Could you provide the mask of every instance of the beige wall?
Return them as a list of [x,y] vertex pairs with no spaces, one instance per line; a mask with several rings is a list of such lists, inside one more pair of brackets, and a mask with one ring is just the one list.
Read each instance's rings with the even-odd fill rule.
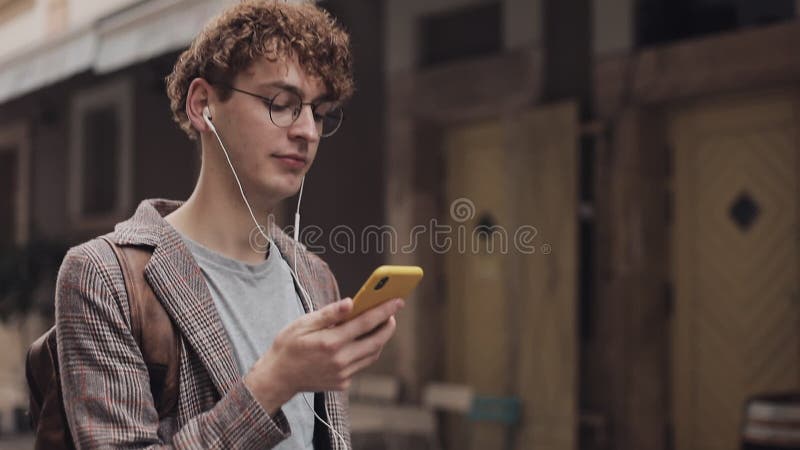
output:
[[83,27],[100,17],[125,6],[132,4],[137,0],[31,0],[32,6],[27,8],[15,9],[16,13],[0,23],[0,42],[4,42],[0,49],[0,65],[5,60],[21,51],[46,42],[63,33]]
[[[137,2],[137,0],[105,0],[101,1],[93,0],[66,0],[69,4],[69,17],[71,26],[79,26],[88,23],[113,11]],[[38,0],[41,1],[48,1],[52,3],[54,0]]]

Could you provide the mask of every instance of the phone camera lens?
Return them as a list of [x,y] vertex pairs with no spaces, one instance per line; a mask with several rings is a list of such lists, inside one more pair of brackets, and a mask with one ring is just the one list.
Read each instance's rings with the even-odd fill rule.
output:
[[375,290],[379,290],[387,283],[388,279],[388,277],[383,277],[376,285],[374,289]]

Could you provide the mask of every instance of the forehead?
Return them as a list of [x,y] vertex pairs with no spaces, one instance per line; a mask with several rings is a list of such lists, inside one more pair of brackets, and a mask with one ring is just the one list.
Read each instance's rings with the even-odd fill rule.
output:
[[319,77],[311,76],[302,68],[294,57],[282,57],[272,62],[266,57],[258,57],[252,64],[236,76],[237,81],[245,83],[252,88],[266,83],[281,82],[295,87],[302,92],[307,99],[315,98],[325,95],[326,89],[323,80]]

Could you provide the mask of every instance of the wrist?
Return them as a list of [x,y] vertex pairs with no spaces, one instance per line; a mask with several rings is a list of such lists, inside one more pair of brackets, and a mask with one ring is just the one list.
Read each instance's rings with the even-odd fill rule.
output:
[[258,371],[255,366],[244,378],[244,383],[265,411],[272,415],[276,414],[279,409],[292,398],[294,394],[288,384],[280,380],[277,376],[267,373],[267,371]]

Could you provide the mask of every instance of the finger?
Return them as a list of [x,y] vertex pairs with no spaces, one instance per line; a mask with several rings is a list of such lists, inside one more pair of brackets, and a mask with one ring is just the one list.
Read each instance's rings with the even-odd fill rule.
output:
[[343,339],[349,341],[367,333],[375,328],[397,312],[404,305],[404,301],[400,298],[391,300],[371,309],[360,315],[341,325],[337,331],[342,335]]
[[368,338],[372,336],[375,334],[380,330],[387,326],[389,320],[388,320],[379,324],[374,328],[367,332],[357,337],[356,338],[354,342]]
[[330,304],[316,311],[310,313],[302,317],[302,322],[309,330],[317,330],[324,329],[342,322],[346,319],[353,307],[352,299],[346,298]]
[[[367,352],[354,360],[344,371],[343,375],[349,378],[351,377],[360,371],[373,364],[379,357],[383,347],[381,344],[377,351]],[[393,334],[395,329],[394,322],[394,318],[392,318],[392,326],[388,326],[388,320],[387,322],[387,326],[382,326],[379,332],[388,334],[388,336],[382,336],[384,340],[382,341],[384,345]],[[360,344],[364,341],[357,341]],[[391,328],[391,332],[387,331]]]
[[343,348],[342,352],[345,360],[351,363],[358,361],[368,356],[378,354],[384,346],[394,334],[396,330],[396,319],[392,316],[367,335],[362,338],[355,341]]
[[368,355],[350,365],[344,372],[343,376],[350,378],[359,372],[363,370],[371,365],[376,362],[376,358],[372,355]]

